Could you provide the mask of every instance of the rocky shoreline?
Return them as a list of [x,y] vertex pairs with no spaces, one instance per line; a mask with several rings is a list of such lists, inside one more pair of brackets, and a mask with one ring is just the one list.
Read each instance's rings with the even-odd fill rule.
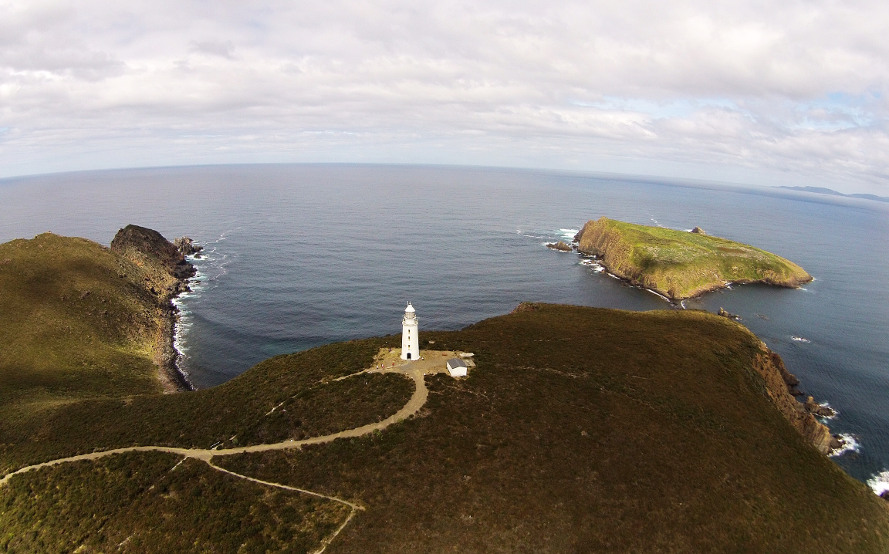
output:
[[159,313],[158,322],[159,331],[156,340],[155,362],[159,369],[159,377],[163,384],[165,392],[176,392],[196,390],[179,366],[180,354],[175,347],[176,326],[179,318],[178,310],[172,301],[181,294],[189,291],[188,282],[197,273],[194,267],[184,256],[197,254],[202,248],[187,237],[183,237],[172,243],[155,230],[129,224],[117,233],[111,243],[111,250],[129,259],[141,269],[143,285],[147,293],[155,297]]
[[796,376],[789,372],[780,356],[761,343],[761,352],[757,357],[754,369],[761,375],[765,382],[767,394],[777,408],[800,434],[821,453],[827,455],[843,446],[842,438],[838,435],[831,434],[829,427],[817,419],[834,416],[834,411],[815,402],[813,396],[808,396],[805,402],[801,402],[798,397],[805,396],[798,388],[800,382]]
[[194,391],[195,387],[190,381],[184,372],[180,369],[179,364],[180,353],[175,347],[176,326],[178,321],[178,309],[173,305],[171,297],[166,308],[167,315],[164,319],[162,334],[164,338],[160,347],[159,358],[159,364],[164,373],[167,381],[175,388],[174,392]]

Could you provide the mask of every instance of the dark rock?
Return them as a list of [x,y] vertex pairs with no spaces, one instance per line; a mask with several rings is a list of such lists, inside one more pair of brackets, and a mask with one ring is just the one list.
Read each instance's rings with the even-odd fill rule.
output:
[[187,261],[184,256],[175,245],[171,243],[155,230],[134,225],[129,225],[117,232],[111,243],[111,250],[125,255],[129,249],[156,260],[162,264],[169,274],[178,279],[186,279],[194,276],[196,272],[194,266]]
[[825,406],[822,406],[816,402],[812,396],[808,396],[808,397],[804,404],[806,411],[816,416],[821,417],[831,417],[835,415],[835,411],[830,408]]
[[720,307],[717,313],[720,316],[728,318],[736,321],[740,321],[742,319],[739,315],[731,313],[725,310],[724,308]]
[[707,233],[701,228],[697,226],[695,226],[692,230],[691,232],[697,234],[706,235]]
[[556,250],[568,252],[573,251],[572,246],[561,240],[555,243],[548,243],[546,246],[549,248]]
[[173,240],[173,245],[185,256],[194,255],[203,250],[202,246],[194,244],[194,240],[189,237],[181,237]]
[[779,364],[780,357],[779,359],[775,354],[773,357],[773,362],[779,370],[781,376],[784,382],[788,389],[795,388],[800,384],[799,379],[793,374],[788,371],[781,360]]
[[832,435],[830,443],[830,450],[837,450],[843,447],[845,443],[840,435]]

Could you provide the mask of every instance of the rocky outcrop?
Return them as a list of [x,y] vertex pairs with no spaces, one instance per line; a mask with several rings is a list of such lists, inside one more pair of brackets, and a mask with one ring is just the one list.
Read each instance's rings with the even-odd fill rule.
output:
[[156,231],[135,225],[129,225],[119,230],[111,243],[111,250],[127,257],[138,264],[148,259],[160,264],[172,277],[178,280],[187,279],[194,276],[196,271],[193,265],[188,262],[178,248]]
[[741,321],[741,318],[739,315],[729,312],[722,307],[720,307],[716,315],[737,321]]
[[156,297],[159,309],[163,314],[161,323],[162,335],[157,342],[156,362],[163,372],[167,380],[180,390],[193,390],[193,386],[178,367],[178,359],[179,355],[174,346],[175,325],[179,315],[171,299],[188,290],[188,279],[196,275],[196,270],[192,264],[186,260],[179,248],[154,230],[134,225],[129,225],[117,232],[111,243],[111,250],[134,264],[139,274],[138,279],[147,291]]
[[203,247],[194,243],[193,239],[186,236],[178,238],[173,241],[173,244],[183,256],[189,256],[198,255],[203,249]]
[[539,303],[523,301],[517,305],[511,313],[519,313],[532,311],[536,311],[541,309],[541,305]]
[[[817,420],[816,416],[808,411],[805,405],[797,400],[791,391],[799,381],[787,370],[780,356],[763,346],[762,352],[757,355],[754,367],[764,380],[767,394],[774,404],[797,431],[822,454],[827,454],[830,450],[839,446],[838,439],[830,434],[830,430],[827,426]],[[795,382],[794,386],[788,383]]]
[[692,229],[691,233],[704,235],[708,234],[700,227],[696,226]]
[[812,396],[808,396],[804,404],[804,407],[807,412],[816,416],[826,418],[835,416],[835,411],[829,407],[818,404]]
[[555,243],[548,243],[546,246],[549,248],[560,251],[569,252],[573,251],[572,246],[561,240]]

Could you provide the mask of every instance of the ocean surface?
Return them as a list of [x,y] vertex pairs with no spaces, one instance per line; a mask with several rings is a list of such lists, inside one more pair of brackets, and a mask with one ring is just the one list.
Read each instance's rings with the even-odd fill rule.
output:
[[573,236],[585,221],[603,216],[678,229],[701,227],[711,234],[758,246],[801,264],[816,280],[798,291],[747,284],[686,302],[686,308],[730,311],[783,357],[789,369],[802,380],[801,389],[839,411],[829,426],[849,438],[851,447],[833,458],[846,471],[880,491],[889,486],[889,204],[794,191],[540,171],[414,166],[314,165],[234,165],[82,172],[0,180],[0,242],[47,232],[91,238],[107,246],[118,229],[130,223],[154,228],[170,239],[187,234],[205,247],[204,255],[193,261],[200,272],[189,293],[178,300],[182,318],[177,341],[184,370],[199,389],[222,383],[270,356],[348,339],[399,333],[405,302],[412,301],[422,329],[458,329],[482,319],[510,312],[520,301],[541,301],[638,310],[671,308],[660,296],[627,285],[581,262],[579,255],[548,250],[544,243]]

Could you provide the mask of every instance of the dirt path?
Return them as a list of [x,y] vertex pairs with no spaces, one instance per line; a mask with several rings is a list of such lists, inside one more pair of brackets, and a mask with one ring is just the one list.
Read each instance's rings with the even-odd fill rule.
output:
[[[428,390],[425,384],[423,372],[415,369],[403,373],[415,381],[415,390],[408,402],[397,412],[384,420],[331,434],[299,440],[292,439],[280,442],[224,449],[208,449],[186,448],[153,445],[149,446],[132,446],[66,457],[24,467],[5,475],[0,481],[0,486],[5,485],[11,477],[34,470],[70,462],[95,460],[112,455],[131,452],[159,451],[202,460],[214,467],[209,461],[214,457],[238,454],[290,449],[298,449],[305,445],[322,444],[341,438],[354,438],[369,434],[406,419],[420,410],[428,398]],[[365,372],[361,372],[349,376],[358,375]]]
[[[116,454],[153,451],[164,452],[204,461],[213,469],[251,482],[310,495],[340,503],[350,508],[350,514],[340,526],[330,535],[322,540],[320,548],[316,553],[322,553],[363,507],[347,500],[279,483],[265,481],[230,471],[213,463],[212,458],[237,454],[301,448],[305,445],[321,444],[328,443],[340,438],[355,438],[375,432],[406,419],[419,411],[428,399],[428,391],[424,378],[424,368],[414,368],[405,367],[396,371],[414,380],[415,390],[408,402],[396,413],[381,421],[331,434],[300,440],[290,440],[273,443],[215,450],[161,446],[132,446],[61,458],[24,467],[7,474],[0,479],[1,488],[14,476],[42,468],[78,461],[92,461]],[[344,379],[374,370],[365,370],[336,380]]]
[[317,492],[290,486],[274,482],[266,481],[255,478],[234,472],[216,465],[208,461],[208,465],[218,471],[252,482],[267,486],[279,488],[313,496],[343,504],[350,508],[350,513],[342,523],[328,536],[321,540],[321,544],[319,549],[315,550],[313,554],[321,554],[349,523],[360,510],[364,510],[364,507],[359,505],[337,497],[328,496]]

